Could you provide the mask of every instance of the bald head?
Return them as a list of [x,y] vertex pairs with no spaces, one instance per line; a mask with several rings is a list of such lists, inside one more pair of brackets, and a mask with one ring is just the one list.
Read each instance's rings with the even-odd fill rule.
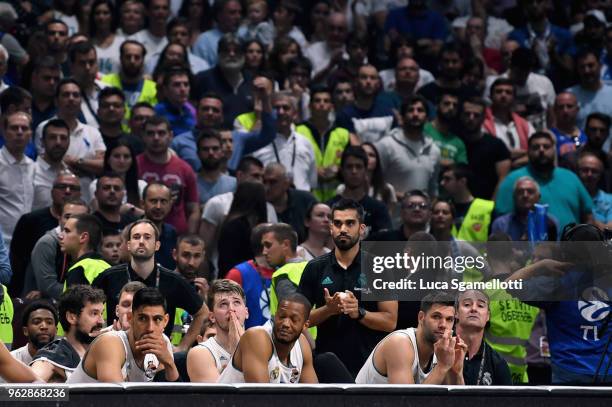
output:
[[327,38],[326,38],[328,45],[332,48],[339,48],[343,46],[346,40],[348,31],[348,23],[346,18],[344,14],[340,13],[331,13],[328,18],[327,23]]
[[554,106],[554,113],[556,125],[560,130],[568,132],[573,131],[576,125],[576,121],[579,110],[578,102],[575,95],[568,92],[563,92],[556,95]]

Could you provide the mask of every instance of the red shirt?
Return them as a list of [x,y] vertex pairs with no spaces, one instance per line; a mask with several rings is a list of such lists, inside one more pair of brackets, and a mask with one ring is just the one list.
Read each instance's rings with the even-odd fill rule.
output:
[[196,174],[190,166],[184,161],[178,157],[173,155],[168,163],[164,164],[159,164],[151,162],[144,152],[137,156],[138,172],[138,177],[148,183],[155,182],[160,182],[168,186],[172,192],[174,203],[170,212],[164,221],[175,227],[179,235],[187,233],[188,231],[187,217],[185,207],[187,203],[191,203],[198,204],[199,200],[197,188]]

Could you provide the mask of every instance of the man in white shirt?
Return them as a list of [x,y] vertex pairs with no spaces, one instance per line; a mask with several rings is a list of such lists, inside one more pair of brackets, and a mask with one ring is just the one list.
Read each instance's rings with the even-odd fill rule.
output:
[[[106,148],[99,130],[94,127],[81,123],[78,119],[81,102],[81,90],[75,79],[67,78],[59,82],[56,92],[57,115],[52,118],[60,118],[64,120],[70,129],[70,143],[68,149],[62,161],[81,179],[82,198],[88,202],[91,198],[88,191],[94,175],[102,173],[104,156]],[[36,128],[35,137],[35,144],[40,155],[44,152],[42,141],[42,131],[48,121],[44,121]]]
[[277,92],[273,97],[273,107],[277,113],[277,136],[271,144],[254,152],[253,156],[257,158],[265,165],[271,162],[282,163],[290,174],[296,189],[308,191],[317,186],[317,173],[314,152],[311,144],[306,138],[295,131],[294,122],[297,116],[297,101],[290,92]]
[[345,15],[340,13],[333,13],[329,15],[326,26],[327,30],[325,40],[316,42],[307,47],[304,54],[312,63],[313,67],[313,81],[316,82],[325,78],[333,69],[336,65],[344,59],[348,59],[348,55],[345,50],[345,43],[348,32],[348,24]]
[[70,132],[67,124],[61,119],[52,119],[47,122],[42,131],[42,143],[45,152],[37,157],[35,164],[34,191],[33,210],[42,208],[51,205],[52,201],[51,192],[54,182],[60,171],[66,169],[63,159],[69,146],[70,140]]
[[22,215],[31,211],[34,195],[34,183],[35,163],[23,153],[32,135],[31,126],[31,117],[25,112],[15,112],[3,117],[3,129],[5,144],[0,150],[0,226],[6,246],[10,248],[10,243],[15,226],[18,220]]
[[57,309],[49,302],[45,300],[37,300],[28,304],[23,310],[22,323],[24,330],[24,334],[29,342],[22,347],[11,351],[11,355],[16,359],[28,365],[31,363],[34,356],[39,350],[54,340],[57,332],[57,324],[59,319]]
[[145,47],[147,55],[153,55],[162,51],[164,47],[168,44],[168,40],[166,36],[166,23],[170,13],[170,4],[169,0],[151,0],[146,8],[145,8],[148,19],[148,28],[142,30],[128,38],[140,42]]

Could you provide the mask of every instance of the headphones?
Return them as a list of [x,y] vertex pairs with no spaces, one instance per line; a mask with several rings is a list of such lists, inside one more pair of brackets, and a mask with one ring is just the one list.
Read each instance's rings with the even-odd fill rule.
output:
[[571,223],[566,225],[563,229],[560,239],[560,241],[572,241],[575,234],[580,230],[589,230],[592,235],[594,233],[597,237],[597,241],[605,241],[606,239],[605,235],[603,231],[597,227],[591,224],[581,224]]

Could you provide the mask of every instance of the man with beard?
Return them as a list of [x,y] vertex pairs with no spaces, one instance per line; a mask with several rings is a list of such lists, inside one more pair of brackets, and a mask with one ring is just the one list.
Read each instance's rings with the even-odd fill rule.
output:
[[[174,321],[176,308],[180,307],[193,316],[193,321],[179,346],[179,350],[186,350],[195,340],[208,313],[208,309],[199,295],[186,279],[179,274],[163,267],[155,262],[154,255],[159,248],[159,231],[152,221],[145,219],[140,219],[129,226],[127,246],[131,256],[130,262],[115,266],[105,271],[94,281],[92,285],[103,289],[108,298],[107,307],[107,323],[112,323],[113,315],[117,302],[117,296],[124,285],[131,281],[141,281],[148,287],[154,287],[159,289],[168,302],[168,308],[169,320]],[[166,335],[171,335],[172,325],[164,327]]]
[[28,339],[28,343],[22,347],[11,351],[11,355],[16,359],[28,365],[32,362],[32,359],[39,350],[54,340],[57,332],[58,315],[57,310],[50,302],[43,300],[38,300],[28,304],[23,310],[22,317],[22,328],[24,336]]
[[278,310],[274,316],[274,324],[268,323],[262,327],[252,327],[241,336],[239,344],[230,361],[219,377],[217,383],[282,383],[286,384],[305,383],[319,383],[313,365],[313,358],[310,345],[302,332],[308,325],[308,320],[312,304],[301,294],[295,292],[280,302]]
[[396,327],[398,305],[397,301],[385,301],[375,302],[361,301],[361,254],[360,237],[365,231],[363,208],[355,201],[348,199],[343,199],[332,206],[331,234],[336,246],[335,250],[309,262],[304,271],[298,289],[315,307],[310,316],[309,325],[318,327],[316,345],[317,353],[334,352],[351,373],[354,378],[376,344],[381,339],[383,332],[392,332]]
[[60,323],[65,332],[65,336],[60,339],[56,339],[37,352],[33,359],[31,366],[35,374],[45,382],[65,382],[76,368],[95,337],[103,327],[104,322],[102,317],[104,305],[106,298],[102,291],[85,285],[77,285],[72,287],[61,296],[58,307]]
[[468,347],[459,336],[452,336],[452,329],[455,318],[454,301],[450,295],[443,292],[429,294],[422,299],[418,319],[418,327],[398,330],[385,337],[376,347],[360,371],[356,379],[356,384],[463,384],[463,361]]
[[482,125],[484,121],[486,105],[481,98],[474,97],[463,101],[460,115],[460,119],[463,131],[462,137],[466,145],[469,165],[473,173],[479,176],[478,182],[471,185],[472,193],[475,197],[489,200],[493,197],[499,185],[511,168],[511,158],[510,153],[502,141],[482,131]]
[[467,153],[465,145],[461,139],[451,132],[451,129],[454,125],[458,115],[459,103],[459,98],[453,93],[445,92],[440,96],[440,101],[437,106],[437,113],[434,119],[430,122],[426,123],[423,130],[426,136],[431,138],[440,150],[441,156],[440,163],[441,167],[445,167],[455,163],[462,163],[467,164]]
[[244,321],[250,316],[245,303],[246,299],[245,294],[241,286],[232,280],[220,279],[213,282],[209,294],[208,303],[210,311],[209,318],[216,331],[216,335],[199,344],[190,350],[187,356],[187,370],[191,382],[202,382],[215,383],[229,362],[236,348],[241,337],[244,333]]
[[356,80],[354,84],[355,98],[354,102],[338,111],[336,122],[337,126],[347,129],[352,133],[356,134],[362,141],[375,142],[381,139],[392,126],[394,122],[394,106],[390,97],[381,92],[382,88],[381,81],[377,69],[373,65],[367,64],[359,68]]
[[463,371],[463,378],[466,385],[512,385],[512,379],[507,363],[484,339],[485,328],[490,318],[490,301],[488,295],[478,290],[467,290],[458,294],[455,306],[457,322],[456,329],[457,337],[462,339],[465,343],[462,357]]
[[77,284],[91,284],[96,277],[105,270],[111,267],[97,252],[99,246],[102,239],[102,225],[98,218],[93,215],[85,214],[79,214],[68,219],[64,225],[63,229],[59,236],[61,249],[66,254],[74,261],[67,272],[65,288]]
[[224,153],[221,168],[225,166],[234,171],[242,157],[269,144],[275,138],[275,121],[272,114],[271,97],[273,90],[273,84],[269,79],[263,76],[258,76],[253,79],[253,96],[255,108],[261,108],[261,128],[247,132],[238,130],[228,131],[222,131],[224,118],[223,114],[225,102],[219,94],[211,91],[204,94],[199,101],[197,107],[196,128],[185,133],[176,135],[173,139],[171,146],[183,160],[187,162],[196,172],[201,170],[202,166],[198,153],[197,139],[197,131],[215,130],[220,132],[223,147],[223,139],[229,134],[228,140],[232,148],[222,149]]
[[[172,252],[172,257],[176,264],[175,272],[183,276],[195,289],[200,296],[205,300],[208,294],[209,288],[207,280],[202,275],[205,250],[204,242],[198,235],[184,235],[179,237],[176,243],[176,247]],[[178,345],[182,338],[184,325],[188,325],[193,317],[181,308],[177,308],[173,322],[173,327],[171,339],[172,344]]]
[[440,165],[440,150],[430,138],[424,136],[423,129],[427,119],[428,109],[427,101],[423,97],[416,95],[402,105],[401,112],[403,120],[403,127],[394,129],[385,137],[376,143],[380,158],[380,165],[387,181],[393,185],[399,196],[403,196],[405,192],[417,189],[425,191],[432,197],[436,197],[438,193],[438,176]]
[[576,67],[579,83],[567,90],[575,95],[580,107],[577,118],[579,128],[584,128],[587,116],[591,113],[597,112],[612,116],[612,106],[609,101],[612,97],[612,86],[605,84],[601,79],[601,63],[598,55],[592,50],[586,49],[580,51],[576,56]]
[[128,212],[122,214],[120,210],[123,198],[126,192],[124,182],[120,175],[111,172],[107,172],[98,179],[96,186],[95,196],[98,205],[98,209],[94,214],[101,222],[103,229],[108,229],[121,230],[130,223],[136,220],[134,216]]
[[[236,117],[243,113],[253,111],[252,95],[253,89],[251,77],[243,75],[245,57],[239,40],[234,34],[226,33],[221,36],[218,45],[219,62],[212,68],[195,75],[192,98],[199,101],[205,93],[213,91],[224,100],[223,106],[224,126],[231,128]],[[233,4],[234,0],[230,0]]]
[[192,111],[192,107],[188,103],[188,99],[191,87],[191,73],[186,69],[179,67],[171,67],[163,72],[162,86],[161,90],[164,96],[164,100],[159,102],[154,108],[156,115],[163,116],[169,120],[173,134],[181,134],[191,130],[196,125],[195,116]]
[[490,134],[502,140],[510,152],[512,161],[512,168],[517,168],[527,164],[527,147],[528,139],[535,131],[532,125],[518,114],[514,112],[515,104],[516,88],[512,80],[505,78],[497,78],[490,87],[490,92],[491,106],[485,110],[485,120],[483,124],[483,129]]
[[125,40],[120,47],[120,59],[121,67],[119,73],[113,73],[103,76],[102,81],[114,87],[121,89],[125,93],[126,107],[125,119],[129,120],[131,109],[136,103],[145,102],[154,107],[157,103],[157,90],[156,83],[149,79],[145,79],[143,75],[145,56],[147,52],[144,46],[139,42],[132,40]]
[[523,176],[530,176],[539,184],[541,195],[541,203],[549,205],[548,213],[554,216],[559,222],[559,230],[563,230],[566,225],[572,223],[593,223],[592,209],[593,205],[592,199],[578,177],[572,172],[566,169],[555,166],[555,136],[545,131],[535,132],[529,140],[528,150],[529,164],[510,173],[501,184],[498,191],[495,204],[497,213],[502,214],[513,212],[514,208],[513,189],[516,181]]
[[147,185],[143,192],[143,199],[142,206],[145,212],[144,218],[153,222],[160,232],[160,248],[155,254],[155,260],[164,267],[170,269],[174,269],[176,264],[172,254],[176,244],[177,238],[177,233],[175,227],[163,221],[170,212],[172,204],[172,196],[170,188],[161,183],[154,182]]
[[236,190],[236,178],[222,173],[221,168],[222,159],[221,139],[217,132],[213,130],[205,130],[200,133],[198,141],[198,154],[201,164],[201,169],[198,174],[197,181],[200,200],[200,204],[203,205],[213,196]]
[[[131,311],[127,315],[130,325],[129,330],[124,330],[105,332],[97,337],[67,382],[72,383],[90,383],[151,382],[157,372],[164,370],[166,381],[171,382],[175,381],[180,377],[172,353],[172,347],[167,338],[163,335],[163,331],[169,320],[165,299],[156,288],[145,287],[134,293]],[[151,359],[157,361],[154,369],[149,368]]]
[[50,56],[55,60],[56,64],[61,65],[63,74],[68,76],[69,72],[67,64],[67,50],[69,31],[67,24],[59,19],[53,19],[46,23],[45,32],[45,38],[47,53]]

